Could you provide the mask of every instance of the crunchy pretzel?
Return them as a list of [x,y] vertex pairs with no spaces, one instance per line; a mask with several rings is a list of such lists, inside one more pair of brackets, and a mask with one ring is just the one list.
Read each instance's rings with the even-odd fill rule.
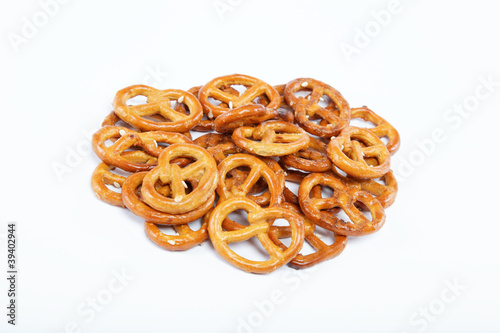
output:
[[201,245],[208,237],[208,218],[210,215],[212,208],[204,215],[201,227],[197,231],[193,231],[188,224],[174,225],[172,227],[178,235],[169,235],[162,232],[156,224],[145,221],[145,231],[148,238],[161,247],[167,250],[174,251],[182,251],[190,249],[197,245]]
[[91,180],[91,184],[96,196],[101,200],[110,204],[121,207],[125,207],[122,200],[121,194],[113,191],[109,189],[106,185],[112,185],[118,188],[122,187],[126,177],[110,172],[115,169],[115,167],[104,163],[100,163],[93,172]]
[[[235,266],[245,271],[255,273],[269,273],[286,264],[294,258],[299,252],[303,245],[304,237],[304,221],[302,217],[291,211],[282,208],[272,207],[263,209],[252,201],[243,197],[235,197],[217,205],[210,217],[209,224],[209,234],[213,245],[219,255]],[[255,236],[260,242],[271,258],[265,261],[255,261],[247,259],[237,254],[229,248],[230,243],[245,241]],[[283,218],[289,222],[291,230],[291,244],[286,250],[282,250],[279,246],[275,245],[269,237],[268,233],[270,226],[269,221],[277,218]],[[223,231],[222,226],[222,222],[231,212],[242,209],[248,212],[248,221],[250,225],[239,230],[229,231]]]
[[[135,85],[123,89],[117,92],[113,103],[115,113],[126,122],[144,131],[186,132],[196,125],[202,118],[202,106],[193,94],[180,90],[174,89],[160,90],[144,85]],[[128,100],[139,95],[147,96],[147,103],[145,104],[131,106],[126,104]],[[183,113],[175,110],[171,107],[171,100],[175,100],[179,103],[186,105],[189,110],[189,116]],[[153,115],[160,115],[164,120],[160,122],[146,118]]]
[[[278,93],[274,88],[263,81],[246,75],[236,74],[216,78],[204,85],[200,90],[198,96],[206,114],[217,117],[228,110],[249,104],[256,104],[252,102],[261,95],[265,94],[270,101],[267,107],[271,109],[277,109],[280,104],[280,97]],[[224,88],[233,85],[243,85],[248,89],[240,95],[234,95],[223,90]],[[227,108],[225,105],[215,105],[210,102],[209,98],[215,99],[227,104]]]
[[399,149],[400,143],[400,137],[398,132],[391,124],[364,105],[363,107],[359,108],[351,108],[351,119],[360,118],[375,125],[375,127],[368,129],[380,138],[386,137],[388,138],[388,142],[386,146],[391,155],[395,153]]
[[280,157],[280,161],[281,159],[285,165],[297,169],[309,172],[323,172],[328,171],[332,168],[332,164],[326,154],[326,144],[316,138],[310,137],[309,144],[307,148],[299,151],[299,152]]
[[142,200],[141,193],[141,189],[144,177],[146,176],[147,172],[139,172],[129,176],[123,184],[122,189],[122,200],[126,207],[133,213],[149,222],[157,224],[170,225],[185,224],[193,221],[205,215],[213,206],[215,199],[215,193],[211,194],[206,201],[200,203],[199,207],[184,214],[172,214],[166,213],[153,209]]
[[[267,166],[266,163],[254,156],[245,154],[235,154],[223,160],[219,165],[219,179],[217,189],[217,193],[219,196],[219,201],[224,201],[230,198],[243,196],[253,200],[260,204],[259,199],[254,196],[250,195],[250,191],[260,178],[264,178],[267,184],[267,188],[270,193],[270,198],[264,203],[273,206],[281,203],[281,196],[285,182],[283,170],[276,171]],[[227,182],[226,177],[228,173],[237,168],[243,166],[250,167],[250,171],[243,182]],[[258,197],[267,195],[266,193]]]
[[240,127],[235,130],[232,135],[232,139],[236,145],[255,154],[262,156],[281,156],[297,152],[302,149],[308,146],[310,138],[308,134],[301,128],[290,123],[282,121],[269,121],[261,124],[254,128],[250,127]]
[[[345,236],[334,233],[334,243],[328,245],[322,241],[322,240],[315,232],[316,227],[314,223],[305,217],[298,206],[288,203],[283,203],[282,207],[296,213],[304,218],[305,234],[305,241],[309,243],[314,248],[316,252],[306,255],[299,254],[290,261],[288,265],[297,269],[310,267],[322,262],[333,258],[339,255],[344,249],[347,243],[347,237]],[[291,228],[288,226],[272,226],[269,232],[269,238],[284,251],[287,247],[280,241],[280,238],[290,238],[291,234]]]
[[[145,177],[143,182],[141,191],[144,201],[150,206],[156,210],[172,214],[179,214],[186,213],[195,209],[209,197],[214,191],[217,186],[217,165],[214,159],[205,149],[193,144],[174,144],[166,148],[158,158],[158,166],[150,171]],[[157,182],[171,185],[171,198],[168,198],[157,191],[155,187]],[[179,157],[187,157],[195,160],[195,162],[183,168],[176,164],[171,164],[171,161]],[[199,182],[197,186],[191,193],[186,194],[185,187],[187,187],[185,181],[191,179],[195,179]]]
[[[331,140],[327,147],[327,153],[332,162],[343,171],[352,176],[358,178],[377,178],[382,176],[389,171],[390,165],[390,155],[384,143],[373,133],[366,129],[350,126],[343,130],[337,137]],[[367,163],[366,158],[376,158],[378,165],[374,166]]]
[[[107,164],[112,165],[129,172],[145,171],[150,170],[156,166],[156,159],[164,149],[158,143],[166,143],[170,144],[177,143],[191,143],[192,141],[181,133],[169,133],[160,131],[139,133],[124,127],[110,126],[105,126],[100,129],[93,135],[92,144],[93,150],[100,159]],[[112,139],[117,139],[113,144],[107,147],[105,142]],[[130,151],[125,151],[132,147],[140,147],[144,150]]]
[[395,177],[392,171],[390,171],[381,177],[380,176],[380,181],[384,183],[381,184],[373,179],[363,179],[355,178],[348,176],[346,177],[340,174],[336,169],[337,168],[332,168],[332,171],[338,179],[339,178],[346,185],[355,187],[359,189],[367,192],[371,194],[381,203],[384,208],[387,208],[393,204],[396,198],[397,193],[398,189],[398,185]]
[[264,121],[277,117],[279,113],[277,109],[269,109],[259,104],[252,104],[250,105],[246,105],[226,111],[215,119],[214,123],[214,127],[217,132],[222,133],[232,132],[235,129],[241,126],[247,126],[261,123]]
[[[299,200],[302,211],[314,222],[318,225],[324,228],[345,236],[358,236],[372,233],[380,229],[385,221],[385,213],[383,208],[379,201],[367,192],[343,184],[341,180],[337,178],[331,173],[313,173],[304,178],[299,188]],[[332,197],[324,198],[311,197],[311,191],[315,185],[327,186],[333,189],[333,193]],[[344,221],[328,210],[339,207],[350,217],[350,221]],[[360,203],[370,211],[372,218],[371,222],[358,208]]]
[[[322,137],[331,137],[339,133],[344,127],[348,126],[350,120],[351,112],[349,105],[342,95],[334,88],[320,81],[309,78],[301,78],[290,81],[286,86],[284,93],[287,103],[295,109],[295,119],[307,132]],[[319,103],[323,95],[328,96],[334,103],[336,107],[321,107]],[[308,98],[300,97],[295,96],[295,93],[305,88],[312,90]],[[320,117],[328,123],[324,125],[313,123],[309,119]]]

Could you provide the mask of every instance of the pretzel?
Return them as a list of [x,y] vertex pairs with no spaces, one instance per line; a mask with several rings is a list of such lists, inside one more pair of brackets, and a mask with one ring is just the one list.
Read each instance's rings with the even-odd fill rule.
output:
[[141,189],[144,177],[146,176],[147,172],[139,172],[129,176],[123,184],[122,189],[122,200],[126,207],[133,213],[149,222],[165,225],[172,225],[185,224],[193,221],[205,215],[213,206],[215,199],[215,193],[211,194],[206,201],[200,203],[199,207],[186,213],[180,214],[172,214],[166,213],[153,209],[142,200],[141,193]]
[[[288,203],[284,203],[282,207],[294,212],[304,218],[305,234],[305,241],[309,243],[314,248],[316,252],[306,255],[298,254],[290,261],[288,265],[297,269],[310,267],[322,262],[333,258],[339,255],[344,250],[347,243],[347,237],[345,236],[333,233],[334,235],[334,243],[328,245],[322,241],[320,237],[315,234],[315,224],[304,216],[300,208],[295,205]],[[290,238],[291,234],[291,228],[288,226],[271,226],[269,234],[270,239],[283,250],[287,248],[280,240],[280,238]]]
[[[295,109],[295,119],[307,132],[322,137],[331,137],[338,134],[344,127],[348,126],[351,114],[351,111],[348,103],[338,91],[332,87],[320,81],[308,78],[302,78],[290,81],[286,86],[284,93],[287,103]],[[324,95],[328,96],[334,103],[336,107],[322,107],[318,104]],[[306,98],[295,96],[295,93],[304,88],[312,90],[311,94]],[[320,117],[325,120],[328,124],[324,125],[313,123],[310,118]]]
[[[143,131],[185,132],[195,126],[202,118],[202,106],[193,94],[180,90],[172,89],[160,90],[144,85],[135,85],[123,89],[117,92],[113,103],[115,113],[126,122]],[[128,100],[139,95],[147,96],[147,103],[145,104],[131,106],[126,104]],[[187,106],[189,110],[189,115],[184,114],[175,110],[171,106],[171,100],[174,100]],[[153,115],[159,115],[163,117],[165,121],[159,122],[146,118]]]
[[[139,133],[124,127],[110,126],[105,126],[100,129],[93,135],[92,144],[93,150],[100,159],[107,164],[112,165],[129,172],[145,171],[150,170],[156,166],[156,157],[159,156],[163,149],[159,144],[164,143],[172,144],[175,143],[192,143],[190,139],[180,133],[154,132],[147,132]],[[112,145],[106,147],[106,140],[117,139]],[[144,150],[130,151],[125,151],[132,147],[140,147]],[[178,160],[181,165],[187,161]]]
[[[200,90],[198,96],[206,114],[217,117],[228,110],[249,104],[256,104],[252,102],[261,95],[265,94],[271,102],[266,106],[270,109],[277,109],[280,104],[280,97],[278,93],[274,88],[263,81],[246,75],[235,74],[216,78],[204,85]],[[243,85],[248,89],[241,94],[236,96],[221,89],[232,85]],[[209,98],[215,99],[227,104],[227,107],[219,105],[215,105],[210,102]]]
[[301,170],[309,172],[322,172],[329,171],[332,167],[332,163],[328,158],[326,154],[326,144],[319,140],[311,137],[307,148],[299,151],[299,152],[280,157],[284,164],[290,167]]
[[[174,144],[166,148],[158,158],[158,166],[150,171],[144,178],[141,191],[144,201],[150,206],[156,210],[172,214],[179,214],[186,213],[195,209],[209,197],[214,191],[217,186],[217,166],[215,161],[211,155],[204,149],[196,145],[180,143],[181,144]],[[172,198],[168,198],[157,191],[154,185],[160,181],[163,185],[170,184],[172,191]],[[183,168],[175,164],[171,164],[171,161],[179,157],[186,157],[196,160],[191,164]],[[190,179],[196,179],[198,183],[197,187],[190,193],[186,195],[184,181]]]
[[246,105],[226,111],[215,119],[214,124],[214,128],[217,132],[222,133],[231,132],[238,127],[252,125],[261,123],[264,121],[277,117],[279,113],[277,109],[269,109],[259,104],[253,104],[249,105]]
[[[385,221],[385,212],[380,202],[368,193],[364,191],[345,185],[331,173],[313,173],[304,178],[299,188],[299,198],[300,206],[305,215],[318,225],[326,229],[345,236],[358,236],[372,233],[380,229]],[[327,186],[333,189],[333,197],[325,198],[310,197],[311,191],[315,185]],[[350,221],[345,221],[337,217],[331,212],[327,210],[339,207],[350,217]],[[371,221],[357,208],[356,203],[359,202],[367,208],[370,212],[372,217]]]
[[91,180],[91,184],[96,196],[101,200],[110,204],[121,207],[125,207],[122,200],[121,194],[113,191],[109,189],[106,185],[112,185],[117,188],[121,188],[126,178],[120,175],[110,172],[115,169],[115,167],[104,163],[100,163],[93,172]]
[[204,215],[201,227],[197,231],[193,231],[188,224],[174,225],[172,227],[178,235],[169,235],[162,232],[155,223],[145,221],[145,231],[148,238],[161,247],[167,250],[174,251],[185,251],[197,245],[201,245],[208,237],[208,218],[212,209],[211,209]]
[[380,138],[387,137],[389,142],[385,145],[392,156],[399,148],[400,144],[400,137],[398,131],[388,122],[383,118],[378,115],[367,107],[365,106],[359,108],[355,108],[351,109],[351,119],[360,118],[375,125],[375,127],[368,129]]
[[[346,173],[357,178],[377,178],[382,176],[389,171],[390,165],[390,155],[384,143],[373,133],[366,129],[350,126],[343,130],[337,137],[332,139],[327,147],[327,152],[328,156],[336,166]],[[378,165],[374,166],[367,163],[365,158],[376,158]]]
[[309,135],[302,129],[290,123],[282,121],[269,121],[261,124],[254,128],[250,127],[240,127],[235,130],[232,135],[232,139],[236,145],[255,154],[262,156],[281,156],[297,152],[302,149],[308,146],[309,142]]
[[[218,204],[210,216],[209,225],[209,233],[212,243],[218,254],[230,263],[239,268],[247,272],[256,273],[269,273],[286,264],[294,258],[299,252],[303,245],[304,237],[304,221],[302,217],[291,211],[276,207],[272,207],[263,209],[252,201],[243,197],[235,197]],[[256,237],[270,256],[270,259],[265,261],[255,261],[247,259],[237,254],[229,248],[230,243],[245,241],[253,237]],[[272,242],[268,234],[270,223],[267,221],[281,217],[289,222],[291,230],[291,245],[285,250],[283,250]],[[229,231],[223,231],[222,226],[222,222],[231,212],[242,209],[248,212],[248,218],[249,226],[239,230]]]
[[393,204],[396,198],[397,193],[398,189],[398,185],[395,177],[392,171],[390,171],[381,177],[380,176],[380,181],[384,184],[380,184],[380,183],[372,179],[365,179],[353,178],[349,176],[346,177],[340,174],[336,169],[337,168],[332,168],[332,171],[335,175],[338,178],[345,184],[367,192],[371,194],[381,203],[384,208],[387,208]]
[[[218,167],[218,186],[216,190],[219,196],[219,201],[225,201],[233,197],[246,197],[250,199],[256,199],[249,194],[250,190],[260,178],[264,178],[267,184],[267,187],[270,194],[269,205],[273,206],[280,203],[284,184],[284,174],[282,170],[276,173],[262,161],[256,157],[245,154],[235,154],[223,160]],[[229,172],[241,166],[245,166],[250,167],[250,171],[243,183],[233,183],[228,185],[226,181],[226,177]],[[231,229],[235,229],[241,226],[237,224],[233,224]],[[232,224],[230,220],[227,225]],[[280,179],[278,175],[282,175]]]

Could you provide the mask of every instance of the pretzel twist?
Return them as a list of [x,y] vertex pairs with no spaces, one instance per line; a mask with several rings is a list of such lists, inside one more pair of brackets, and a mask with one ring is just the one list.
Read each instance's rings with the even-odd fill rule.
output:
[[359,118],[372,123],[376,126],[368,129],[380,138],[387,137],[389,142],[385,145],[392,156],[399,148],[400,146],[400,137],[398,132],[391,124],[364,105],[363,107],[359,108],[355,108],[351,109],[351,119]]
[[[385,212],[380,202],[367,192],[343,184],[340,179],[336,178],[333,174],[323,173],[313,173],[304,178],[299,188],[299,200],[302,211],[319,226],[345,236],[358,236],[372,233],[380,229],[385,221]],[[312,198],[310,195],[312,188],[317,185],[327,186],[333,189],[333,193],[332,197],[326,198]],[[345,221],[339,218],[330,210],[334,208],[341,208],[347,215],[351,221]],[[356,205],[359,201],[364,206],[370,211],[372,217],[371,221],[360,211]]]
[[168,225],[186,224],[199,218],[206,214],[211,207],[212,207],[215,200],[215,193],[212,194],[195,209],[182,214],[174,214],[166,213],[156,210],[143,201],[142,197],[140,194],[144,177],[147,175],[147,172],[140,172],[131,175],[127,178],[122,187],[122,200],[126,207],[133,213],[149,222],[157,224]]
[[[129,172],[145,171],[150,170],[156,166],[157,158],[164,148],[158,144],[162,143],[172,144],[175,143],[192,143],[190,139],[179,133],[169,133],[160,131],[139,133],[124,127],[106,126],[97,131],[93,136],[92,143],[93,150],[100,159],[107,164],[112,165]],[[106,147],[106,140],[117,139],[112,145]],[[130,151],[125,151],[133,147],[139,147],[144,150]]]
[[306,147],[309,143],[310,138],[304,130],[299,127],[287,122],[281,121],[269,121],[261,124],[254,128],[250,127],[239,127],[232,133],[232,138],[236,145],[255,154],[262,156],[281,156],[297,152]]
[[[288,104],[294,108],[296,121],[309,133],[322,137],[331,137],[337,134],[350,123],[351,111],[349,105],[342,95],[334,88],[320,81],[309,78],[301,78],[290,81],[286,86],[284,93],[285,98]],[[322,107],[318,104],[323,95],[328,96],[334,103],[336,107]],[[303,97],[296,97],[295,93],[305,88],[312,90],[307,99]],[[328,123],[324,125],[313,123],[309,119],[317,117],[321,118]]]
[[[280,97],[278,93],[273,87],[261,80],[250,76],[238,74],[235,74],[216,78],[204,85],[200,90],[198,96],[206,114],[212,114],[216,117],[233,108],[237,108],[249,104],[256,104],[252,102],[261,95],[265,94],[271,102],[266,106],[270,109],[277,109],[280,104]],[[224,91],[223,88],[233,85],[243,85],[248,89],[240,95],[235,95]],[[221,105],[215,105],[210,102],[209,98],[213,98],[227,104],[227,106]]]
[[[263,209],[252,201],[243,197],[235,197],[217,205],[210,217],[209,224],[209,234],[213,245],[219,255],[235,266],[245,271],[253,273],[269,273],[286,264],[292,260],[299,252],[302,247],[304,240],[304,221],[302,217],[291,211],[276,207],[267,208]],[[229,248],[230,243],[245,241],[253,237],[256,237],[271,257],[265,261],[255,261],[247,259],[239,255]],[[273,243],[268,234],[270,226],[269,220],[281,218],[289,222],[291,230],[291,245],[284,251],[278,246]],[[222,222],[231,212],[242,209],[248,212],[248,221],[250,225],[238,230],[228,231],[223,231],[222,226]]]
[[[298,269],[311,267],[319,263],[333,258],[337,256],[345,249],[348,237],[334,233],[334,241],[331,245],[327,245],[315,232],[316,227],[314,223],[305,217],[298,206],[288,203],[284,203],[282,207],[296,213],[304,218],[305,234],[305,241],[309,243],[314,248],[315,252],[305,255],[299,253],[290,261],[288,265]],[[271,226],[269,233],[270,239],[284,251],[287,247],[279,240],[282,238],[291,238],[291,228],[288,226]]]
[[[135,85],[123,89],[117,92],[113,103],[115,113],[126,122],[143,131],[186,132],[196,125],[202,118],[203,113],[201,104],[193,94],[180,90],[174,89],[160,90],[144,85]],[[131,106],[126,104],[128,100],[139,95],[147,96],[147,103],[145,104]],[[171,107],[171,100],[176,100],[178,104],[182,103],[187,106],[190,114],[187,115],[182,112],[177,111]],[[162,117],[163,121],[159,122],[146,118],[154,115],[158,115]]]
[[[165,149],[160,156],[158,162],[158,166],[150,171],[145,177],[143,183],[141,192],[144,200],[151,207],[159,211],[172,214],[179,214],[186,213],[195,209],[211,195],[217,186],[217,166],[215,161],[211,155],[204,149],[194,144],[173,144]],[[158,192],[155,187],[157,182],[161,182],[163,185],[170,184],[172,191],[172,198],[168,198]],[[193,159],[193,163],[183,168],[176,164],[172,164],[171,161],[179,157],[187,157]],[[198,185],[191,193],[187,194],[185,190],[186,185],[185,181],[196,178]]]
[[[373,133],[366,129],[351,126],[346,128],[335,138],[331,140],[327,147],[327,154],[334,164],[343,171],[352,176],[358,178],[377,178],[382,176],[388,172],[390,167],[390,155],[384,143]],[[370,165],[365,159],[372,158],[376,159],[378,165]]]

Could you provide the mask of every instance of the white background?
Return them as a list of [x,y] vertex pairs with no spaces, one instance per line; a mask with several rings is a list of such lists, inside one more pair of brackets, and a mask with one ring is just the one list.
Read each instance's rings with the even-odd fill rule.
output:
[[[287,1],[233,0],[228,10],[219,14],[213,5],[229,1],[72,1],[61,5],[45,23],[43,9],[37,1],[4,1],[1,13],[1,152],[0,253],[1,332],[72,332],[110,332],[236,332],[242,321],[252,325],[238,330],[242,332],[499,332],[500,294],[498,191],[498,132],[500,97],[499,3],[495,1],[402,1],[382,28],[373,13],[388,9],[390,1]],[[245,73],[277,85],[298,77],[314,77],[336,87],[353,107],[366,105],[390,121],[402,135],[402,147],[391,163],[401,182],[397,202],[387,210],[387,224],[375,235],[350,240],[342,255],[300,275],[286,266],[269,275],[246,274],[223,261],[208,243],[183,253],[170,253],[151,243],[144,234],[142,221],[127,211],[97,201],[90,187],[90,176],[99,159],[90,152],[87,134],[97,128],[110,110],[115,91],[132,84],[147,83],[156,87],[187,89],[224,74]],[[6,226],[9,221],[17,221],[19,242],[18,326],[6,324]],[[87,300],[105,293],[116,272],[124,271],[134,278],[93,316],[85,308]],[[261,311],[255,302],[268,305],[273,293],[283,294],[280,303]],[[70,170],[59,178],[53,168],[57,163],[69,165]],[[445,139],[430,144],[433,131],[441,131]],[[23,26],[35,21],[40,27],[30,33]],[[349,45],[357,51],[349,56],[341,50]],[[362,41],[359,32],[367,29],[371,36]],[[455,105],[466,109],[462,116],[452,110]],[[449,283],[462,286],[453,294]],[[25,38],[15,47],[11,38]],[[428,309],[428,319],[419,314]],[[487,87],[482,80],[495,82]]]

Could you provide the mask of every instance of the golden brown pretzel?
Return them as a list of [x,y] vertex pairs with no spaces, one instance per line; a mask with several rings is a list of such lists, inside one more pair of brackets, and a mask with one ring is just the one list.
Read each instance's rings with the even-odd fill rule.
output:
[[380,182],[384,183],[381,184],[373,179],[364,179],[354,178],[349,176],[345,177],[338,172],[335,167],[332,170],[336,177],[340,179],[344,184],[358,188],[371,194],[381,203],[384,208],[387,208],[393,204],[396,198],[397,193],[398,189],[398,185],[395,176],[391,170],[380,178]]
[[[115,113],[126,122],[143,131],[186,132],[196,125],[202,118],[202,106],[193,94],[180,90],[174,89],[160,90],[144,85],[135,85],[123,89],[117,92],[113,103]],[[147,96],[147,103],[145,104],[131,106],[126,104],[128,100],[139,95]],[[171,100],[175,100],[179,103],[186,105],[189,110],[189,116],[183,113],[175,110],[171,107]],[[159,122],[146,118],[154,115],[159,115],[163,117],[165,121]]]
[[[156,210],[172,214],[180,214],[189,212],[197,208],[211,196],[217,186],[217,165],[213,157],[204,149],[196,145],[180,143],[169,146],[162,152],[158,159],[158,166],[150,171],[144,178],[141,191],[144,202]],[[158,181],[163,185],[170,184],[172,193],[170,199],[158,192],[155,186]],[[194,160],[193,163],[183,168],[176,164],[170,162],[180,157],[186,157]],[[194,190],[188,194],[186,192],[187,184],[184,182],[191,179],[196,179],[198,184]]]
[[162,232],[155,223],[145,221],[145,231],[148,238],[161,247],[167,250],[174,251],[185,251],[197,245],[201,245],[208,237],[208,218],[212,209],[211,209],[204,215],[201,227],[197,231],[193,231],[188,224],[174,225],[172,227],[178,235],[169,235]]
[[[351,113],[349,105],[342,95],[334,88],[320,81],[309,78],[301,78],[290,81],[286,86],[284,94],[288,104],[294,108],[296,121],[307,131],[312,134],[322,137],[332,137],[349,124]],[[327,96],[332,100],[336,107],[322,107],[318,104],[323,95]],[[308,99],[295,96],[295,93],[305,88],[313,90]],[[314,118],[319,117],[325,120],[329,124],[323,125],[311,122],[309,118]]]
[[[328,156],[337,167],[346,173],[357,178],[377,178],[382,176],[388,172],[390,167],[390,155],[384,143],[373,133],[366,129],[350,126],[342,130],[339,136],[331,140],[327,147],[327,152]],[[366,158],[376,158],[378,165],[374,166],[367,163]]]
[[[217,192],[219,196],[219,201],[224,201],[230,198],[242,196],[251,199],[256,199],[249,194],[251,189],[257,182],[260,178],[264,178],[267,184],[268,191],[270,192],[269,205],[272,206],[279,204],[281,201],[281,197],[284,185],[284,172],[280,169],[279,171],[275,171],[258,158],[247,154],[235,154],[223,160],[218,167],[218,181]],[[234,182],[230,183],[226,182],[226,176],[230,171],[242,166],[251,167],[248,175],[244,181],[236,183]],[[238,228],[237,225],[232,228]]]
[[297,169],[309,172],[323,172],[328,171],[332,168],[332,164],[327,155],[326,154],[326,144],[316,138],[310,137],[309,144],[307,148],[299,151],[299,152],[280,157],[280,161],[281,159],[285,165]]
[[[160,154],[164,148],[158,144],[165,143],[171,144],[176,143],[191,143],[192,141],[184,135],[179,133],[169,133],[160,131],[139,133],[124,127],[106,126],[100,129],[93,135],[92,144],[93,150],[100,159],[107,164],[112,165],[129,172],[145,171],[150,170],[156,166],[156,159]],[[106,140],[117,139],[112,145],[106,147]],[[139,147],[144,150],[130,151],[125,151],[132,147]]]
[[[331,173],[313,173],[304,178],[299,188],[299,198],[300,206],[305,215],[318,225],[326,229],[342,235],[351,236],[358,236],[372,233],[380,229],[385,221],[385,213],[383,208],[379,201],[367,192],[343,184],[341,180],[337,178]],[[311,190],[318,185],[330,187],[333,191],[332,197],[326,198],[321,198],[311,197]],[[336,217],[334,213],[328,211],[328,210],[339,207],[350,217],[350,222]],[[357,202],[359,202],[370,211],[372,218],[371,222],[358,208]]]
[[[224,201],[215,208],[210,217],[209,226],[209,232],[210,238],[218,254],[233,265],[245,271],[255,273],[269,273],[286,264],[294,258],[303,246],[304,236],[304,221],[302,217],[291,211],[282,208],[272,207],[263,209],[252,201],[243,197],[237,197]],[[253,237],[256,237],[270,256],[269,260],[263,261],[255,261],[247,259],[237,254],[229,248],[229,244],[235,242],[239,242],[247,240]],[[279,246],[275,245],[269,237],[268,233],[270,226],[270,221],[277,218],[281,218],[285,219],[289,222],[291,229],[291,244],[286,250],[282,250]],[[229,231],[223,231],[222,223],[230,213],[239,209],[242,209],[248,212],[248,221],[250,225],[239,230]]]
[[[316,252],[306,255],[299,254],[290,261],[288,265],[297,269],[310,267],[322,262],[333,258],[339,255],[344,249],[347,243],[347,237],[345,236],[334,233],[334,243],[328,245],[322,241],[320,237],[315,234],[315,224],[304,216],[300,208],[295,205],[288,203],[282,203],[284,204],[280,207],[293,211],[304,218],[305,234],[305,241],[309,243],[314,248]],[[289,238],[291,235],[291,228],[287,226],[271,226],[269,233],[271,240],[283,250],[287,248],[280,240],[280,238]]]
[[281,156],[297,152],[302,149],[308,146],[310,138],[308,134],[301,128],[290,123],[282,121],[267,121],[254,128],[250,127],[239,127],[233,132],[232,137],[235,144],[241,148],[261,156]]
[[278,116],[278,111],[275,109],[269,109],[259,104],[253,104],[249,105],[246,105],[226,111],[215,119],[214,124],[215,131],[222,133],[226,133],[231,132],[238,127],[258,124]]
[[112,185],[118,188],[122,187],[126,177],[110,172],[115,169],[115,167],[104,163],[100,163],[93,172],[91,180],[91,184],[95,194],[99,199],[112,205],[121,207],[125,207],[122,200],[121,194],[108,189],[106,185]]
[[157,224],[171,225],[184,224],[191,222],[205,215],[213,205],[215,198],[215,193],[208,197],[206,201],[201,203],[199,207],[193,210],[183,214],[171,214],[158,211],[152,208],[143,201],[140,193],[143,180],[147,173],[148,172],[140,172],[131,175],[127,178],[122,187],[122,199],[124,204],[131,212],[147,221]]
[[[253,104],[254,99],[265,94],[271,102],[266,106],[271,109],[277,109],[280,104],[280,97],[278,93],[274,88],[263,81],[250,76],[238,74],[233,74],[216,78],[204,85],[200,90],[198,96],[206,114],[217,117],[223,113],[233,108],[237,108],[244,105]],[[243,85],[248,89],[240,95],[234,95],[222,89],[232,85]],[[223,105],[215,105],[210,102],[209,98],[215,99],[227,104],[227,107]]]
[[400,137],[398,132],[391,124],[364,105],[363,107],[359,108],[351,108],[351,119],[360,118],[375,125],[375,127],[368,129],[380,138],[387,137],[388,139],[387,148],[391,155],[395,153],[399,149],[400,143]]

